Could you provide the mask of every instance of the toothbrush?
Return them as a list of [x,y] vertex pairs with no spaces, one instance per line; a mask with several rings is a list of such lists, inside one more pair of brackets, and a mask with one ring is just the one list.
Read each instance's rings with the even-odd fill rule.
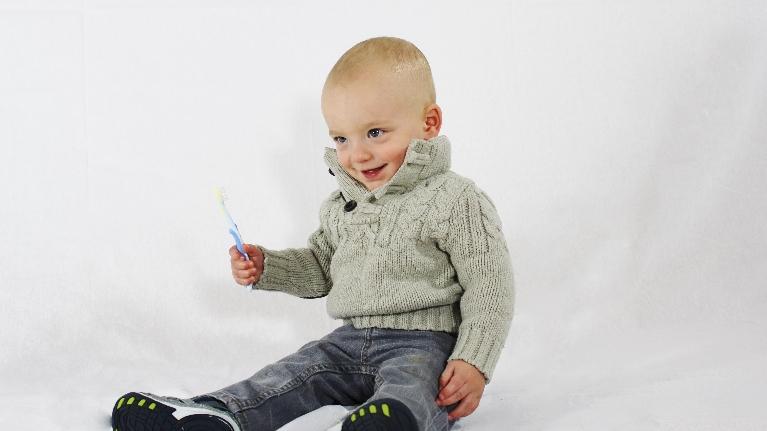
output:
[[[216,191],[217,199],[220,205],[221,210],[225,217],[228,225],[228,230],[235,242],[237,249],[246,260],[250,260],[248,255],[244,249],[242,240],[237,225],[233,220],[226,207],[225,202],[227,198],[225,191],[221,186]],[[249,290],[254,290],[254,283],[247,286]]]

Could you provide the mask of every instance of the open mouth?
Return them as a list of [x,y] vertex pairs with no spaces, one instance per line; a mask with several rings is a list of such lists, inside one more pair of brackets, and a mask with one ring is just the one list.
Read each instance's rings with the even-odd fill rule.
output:
[[381,171],[386,165],[384,165],[374,169],[361,171],[364,176],[369,179],[375,178]]

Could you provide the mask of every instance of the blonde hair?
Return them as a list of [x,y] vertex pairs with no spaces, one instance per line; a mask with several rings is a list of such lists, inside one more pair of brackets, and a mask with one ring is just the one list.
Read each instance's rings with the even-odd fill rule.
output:
[[406,40],[394,37],[375,37],[358,43],[345,52],[334,65],[327,77],[325,83],[325,89],[331,85],[362,78],[382,72],[394,77],[406,80],[426,104],[436,103],[436,93],[430,66],[424,54],[413,44]]

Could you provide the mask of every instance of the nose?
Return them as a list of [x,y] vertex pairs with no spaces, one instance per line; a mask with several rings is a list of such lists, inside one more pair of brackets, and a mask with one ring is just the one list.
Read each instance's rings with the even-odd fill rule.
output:
[[364,143],[353,143],[351,150],[351,159],[353,163],[363,163],[371,159],[372,155]]

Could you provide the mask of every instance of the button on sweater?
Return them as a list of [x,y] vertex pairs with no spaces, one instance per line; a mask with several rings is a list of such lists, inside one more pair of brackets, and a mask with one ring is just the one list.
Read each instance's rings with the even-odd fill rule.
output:
[[307,247],[272,250],[259,246],[265,256],[263,272],[255,288],[280,291],[304,298],[327,297],[328,315],[360,328],[370,327],[442,331],[457,334],[457,343],[449,360],[461,359],[475,366],[490,380],[507,336],[513,312],[514,295],[511,263],[499,216],[490,198],[470,180],[450,171],[450,142],[444,135],[428,140],[415,139],[409,144],[403,164],[387,183],[375,190],[369,191],[341,167],[334,148],[326,148],[324,160],[340,187],[321,203],[319,227],[309,238]]

